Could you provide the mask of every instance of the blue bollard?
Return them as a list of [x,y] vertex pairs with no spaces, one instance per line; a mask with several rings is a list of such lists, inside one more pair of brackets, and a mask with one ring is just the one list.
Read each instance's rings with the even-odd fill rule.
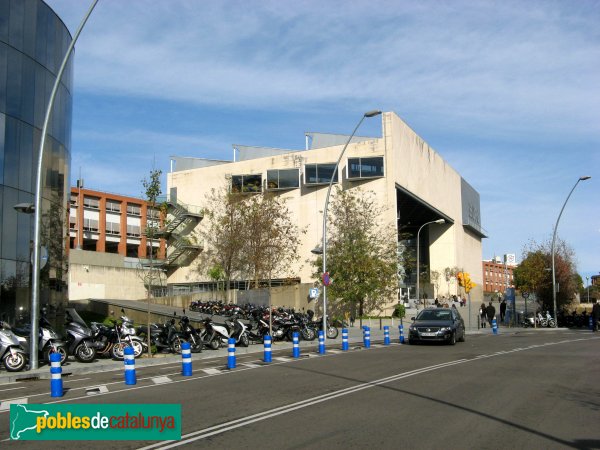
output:
[[235,344],[236,342],[234,338],[229,338],[228,343],[228,354],[227,367],[228,369],[232,369],[236,368]]
[[192,369],[191,348],[191,344],[188,342],[181,343],[182,365],[182,376],[192,376]]
[[51,368],[51,397],[63,397],[63,392],[62,369],[60,361],[61,361],[61,357],[60,353],[55,352],[50,354]]
[[342,331],[342,350],[344,351],[348,351],[349,347],[348,338],[348,330],[347,328],[343,328]]
[[404,344],[405,340],[403,333],[403,324],[402,324],[398,326],[399,330],[399,338],[400,344]]
[[383,327],[384,331],[384,345],[390,345],[390,335],[389,326],[385,326]]
[[266,364],[272,362],[272,357],[271,350],[272,341],[271,337],[268,335],[264,337],[264,355],[263,360]]
[[125,380],[125,385],[135,385],[136,383],[135,359],[134,355],[134,351],[132,347],[126,346],[124,349],[124,358]]
[[593,320],[593,316],[590,316],[589,319],[589,329],[593,331],[594,327]]
[[321,354],[325,354],[324,331],[320,330],[318,336],[318,353]]
[[368,327],[366,327],[364,331],[364,345],[366,349],[370,348],[370,328]]
[[492,330],[494,335],[497,335],[498,333],[498,328],[495,316],[492,320]]
[[299,336],[298,332],[294,332],[293,335],[293,350],[292,355],[294,358],[298,358],[300,357],[299,340]]

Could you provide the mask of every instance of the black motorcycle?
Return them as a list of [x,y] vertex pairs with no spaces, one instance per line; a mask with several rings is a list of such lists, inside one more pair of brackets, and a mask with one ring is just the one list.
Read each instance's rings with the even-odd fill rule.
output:
[[92,362],[96,356],[96,349],[102,346],[94,341],[94,334],[92,330],[83,320],[78,314],[74,308],[66,308],[65,321],[65,330],[67,337],[67,341],[70,354],[74,355],[77,360],[84,363]]
[[[155,346],[157,351],[167,352],[170,351],[174,353],[181,353],[181,344],[186,341],[184,334],[176,329],[174,317],[163,324],[150,324],[150,344]],[[147,340],[148,330],[147,325],[142,325],[136,328],[138,335],[143,336],[145,341]]]
[[191,326],[190,322],[189,317],[185,315],[185,309],[184,312],[184,316],[181,317],[179,322],[180,330],[185,340],[190,343],[192,353],[197,353],[202,352],[203,346],[203,342],[200,334],[197,329]]

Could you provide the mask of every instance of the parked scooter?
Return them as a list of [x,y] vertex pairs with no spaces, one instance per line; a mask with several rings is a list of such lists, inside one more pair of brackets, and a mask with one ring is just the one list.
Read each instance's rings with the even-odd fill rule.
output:
[[[162,324],[150,324],[151,344],[155,346],[158,351],[170,351],[176,353],[181,353],[181,344],[186,341],[184,335],[175,328],[175,317]],[[142,325],[137,328],[138,333],[141,335],[147,336],[147,325]]]
[[180,330],[185,340],[190,343],[191,348],[191,352],[196,353],[202,352],[203,346],[203,342],[200,334],[197,329],[191,326],[190,322],[189,317],[185,315],[185,308],[183,311],[183,315],[180,319],[179,324],[180,326]]
[[94,339],[97,344],[97,354],[105,356],[110,356],[118,360],[124,360],[124,348],[127,346],[133,348],[135,358],[139,357],[144,351],[143,343],[139,336],[136,336],[136,332],[132,322],[127,316],[122,315],[120,325],[117,320],[112,320],[112,326],[107,326],[101,323],[91,322],[91,328],[94,333]]
[[[60,361],[61,365],[65,363],[68,357],[68,348],[67,344],[52,327],[45,315],[45,308],[43,308],[39,321],[39,341],[38,345],[39,357],[44,360],[47,364],[50,364],[50,355],[53,353],[59,353],[61,357]],[[19,328],[15,327],[13,330],[19,341],[24,352],[29,356],[30,348],[30,333],[31,326],[28,324]]]
[[67,337],[67,341],[70,354],[74,355],[77,360],[84,363],[92,362],[96,356],[96,349],[102,345],[94,341],[94,333],[90,327],[89,328],[74,308],[66,308],[65,321],[65,332]]
[[236,316],[231,320],[226,320],[225,324],[214,323],[211,317],[208,317],[203,320],[204,329],[201,335],[205,345],[214,350],[218,349],[223,344],[227,344],[229,339],[230,338],[234,338],[236,342],[245,347],[249,345],[248,327]]
[[0,359],[8,372],[15,372],[23,370],[27,361],[25,353],[21,347],[19,339],[13,332],[8,324],[0,320]]

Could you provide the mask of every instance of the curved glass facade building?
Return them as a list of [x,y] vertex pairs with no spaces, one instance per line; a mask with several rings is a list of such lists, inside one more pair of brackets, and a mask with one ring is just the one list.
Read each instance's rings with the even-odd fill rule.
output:
[[[38,153],[45,112],[56,76],[72,38],[66,26],[50,7],[40,0],[0,0],[0,318],[10,323],[29,316],[31,293],[31,258],[34,215],[17,211],[14,205],[34,202]],[[45,144],[42,177],[42,201],[41,244],[47,249],[48,259],[40,274],[40,305],[49,305],[48,311],[60,314],[67,300],[67,285],[68,209],[72,99],[72,57],[63,75],[52,112]]]

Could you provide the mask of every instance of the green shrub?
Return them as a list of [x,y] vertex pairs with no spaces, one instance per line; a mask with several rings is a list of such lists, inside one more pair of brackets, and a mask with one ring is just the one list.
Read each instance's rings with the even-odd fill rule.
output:
[[404,305],[402,304],[397,304],[394,309],[393,316],[393,317],[398,318],[404,318],[406,315],[406,310]]

